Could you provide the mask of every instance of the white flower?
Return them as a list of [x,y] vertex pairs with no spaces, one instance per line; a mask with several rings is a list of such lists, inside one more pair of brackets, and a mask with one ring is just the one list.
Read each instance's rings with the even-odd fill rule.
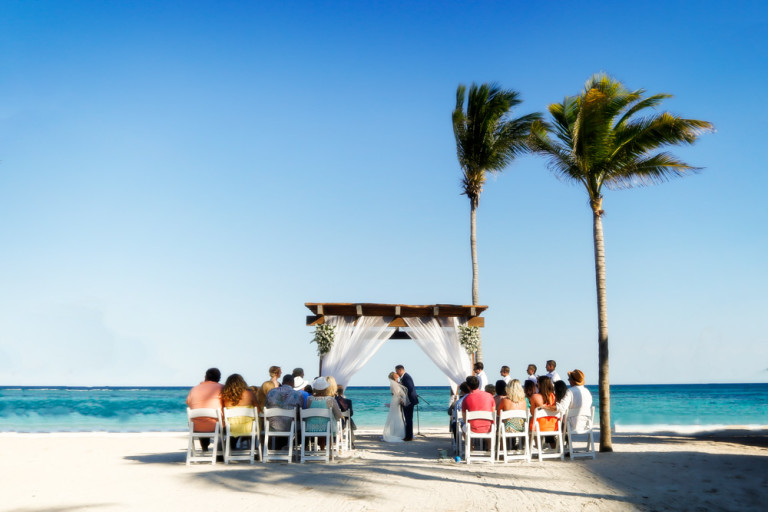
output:
[[476,352],[480,342],[479,327],[459,326],[459,341],[469,355]]
[[318,355],[323,356],[330,351],[335,339],[335,327],[328,324],[323,324],[316,326],[313,340],[310,340],[318,345]]

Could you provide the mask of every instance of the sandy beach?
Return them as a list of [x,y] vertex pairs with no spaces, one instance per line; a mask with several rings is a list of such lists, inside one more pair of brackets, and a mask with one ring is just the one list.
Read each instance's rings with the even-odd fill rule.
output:
[[615,453],[597,455],[597,460],[526,462],[469,465],[438,459],[438,448],[451,448],[448,434],[432,431],[412,442],[395,445],[381,443],[374,432],[360,432],[355,453],[330,464],[247,463],[185,466],[186,437],[182,434],[2,434],[5,450],[0,477],[4,491],[0,509],[18,511],[131,510],[260,510],[272,506],[303,510],[437,510],[448,511],[483,510],[764,510],[768,499],[768,431],[730,430],[690,436],[668,434],[615,436]]

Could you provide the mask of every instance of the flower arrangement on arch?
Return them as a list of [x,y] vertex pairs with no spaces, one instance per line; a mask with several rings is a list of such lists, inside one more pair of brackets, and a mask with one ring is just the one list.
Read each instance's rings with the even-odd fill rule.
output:
[[463,326],[459,326],[459,341],[469,355],[477,351],[480,341],[479,327]]
[[321,324],[316,326],[313,340],[311,342],[317,343],[318,356],[324,356],[330,351],[335,339],[335,326],[328,324]]

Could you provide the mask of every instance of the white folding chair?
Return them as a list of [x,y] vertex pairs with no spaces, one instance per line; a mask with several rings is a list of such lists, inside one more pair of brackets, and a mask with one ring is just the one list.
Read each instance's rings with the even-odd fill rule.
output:
[[[588,457],[594,459],[596,455],[594,444],[593,429],[594,421],[595,407],[594,405],[589,408],[575,409],[569,409],[565,423],[565,437],[567,441],[569,455],[572,460],[578,457]],[[578,450],[575,447],[575,442],[574,435],[586,435],[586,448]]]
[[[497,428],[498,436],[497,442],[498,450],[498,457],[503,459],[506,464],[510,460],[524,460],[530,462],[531,458],[530,451],[529,436],[528,432],[530,419],[528,410],[506,410],[499,413],[499,423]],[[507,432],[504,425],[505,420],[513,418],[518,418],[523,419],[523,432]],[[507,440],[519,439],[518,443],[522,443],[522,450],[512,450],[508,449]]]
[[348,410],[342,412],[342,418],[339,423],[339,428],[337,431],[337,439],[338,443],[337,445],[339,454],[346,453],[352,449],[351,437],[352,435],[350,413]]
[[[563,434],[561,416],[560,412],[552,412],[542,408],[536,408],[533,420],[533,431],[532,436],[536,439],[537,445],[537,456],[540,463],[545,458],[559,458],[564,461]],[[542,431],[537,420],[543,418],[548,418],[551,417],[557,418],[557,429],[550,431],[546,430]],[[557,447],[554,450],[544,449],[542,440],[550,437],[554,438]]]
[[[332,432],[332,422],[337,421],[333,418],[331,410],[323,408],[300,409],[301,431],[301,444],[300,459],[301,463],[306,461],[321,460],[326,462],[330,461],[332,457],[334,436]],[[326,418],[326,428],[322,431],[307,431],[307,418]],[[315,450],[310,449],[309,445],[313,440],[316,442],[321,438],[325,438],[326,442],[324,451],[319,449],[319,444],[315,442]]]
[[[254,465],[257,452],[259,459],[262,459],[260,449],[257,449],[257,444],[260,436],[257,411],[254,407],[232,407],[230,408],[224,407],[224,462],[228,465],[230,461],[245,460]],[[233,436],[232,435],[233,425],[242,422],[247,422],[250,420],[251,425],[250,432],[247,436],[241,436],[237,439],[241,440],[245,437],[249,440],[249,447],[246,449],[239,449],[232,447]]]
[[[262,461],[266,463],[270,461],[277,460],[291,462],[293,457],[293,448],[295,439],[296,423],[296,412],[295,408],[286,409],[276,408],[264,408],[264,433],[263,454]],[[290,418],[291,422],[288,431],[279,431],[271,429],[269,419],[276,417],[281,417]],[[274,439],[281,438],[287,438],[287,450],[282,450],[270,449],[270,438],[272,438],[274,445]]]
[[[186,465],[190,465],[191,462],[211,462],[212,466],[216,464],[220,431],[220,410],[211,408],[201,408],[193,409],[187,408],[189,435],[186,461]],[[194,418],[210,418],[215,419],[216,423],[213,432],[201,432],[195,431]],[[211,453],[196,450],[194,444],[195,439],[200,439],[203,438],[209,438],[213,447]]]
[[[496,423],[493,411],[466,411],[466,420],[464,428],[464,450],[466,462],[469,465],[473,459],[494,462],[495,458]],[[491,430],[487,433],[481,433],[473,432],[471,428],[471,420],[489,420],[491,423]],[[478,450],[472,450],[472,439],[489,439],[490,451]]]

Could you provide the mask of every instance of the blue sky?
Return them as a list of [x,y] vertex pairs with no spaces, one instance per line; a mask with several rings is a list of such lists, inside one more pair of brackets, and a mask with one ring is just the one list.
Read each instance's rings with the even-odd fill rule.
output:
[[[450,118],[457,85],[495,81],[522,94],[518,115],[538,110],[579,91],[590,75],[604,70],[630,87],[675,94],[663,106],[676,114],[713,122],[718,131],[674,153],[705,170],[701,174],[659,186],[604,194],[612,383],[737,382],[768,380],[766,233],[768,219],[762,121],[766,116],[768,13],[762,2],[594,2],[182,2],[3,2],[0,6],[0,385],[184,385],[198,382],[209,365],[260,384],[272,364],[316,372],[317,360],[304,302],[470,303],[469,201],[462,195]],[[486,304],[485,359],[492,375],[505,363],[520,377],[526,365],[556,358],[561,370],[580,368],[596,383],[597,336],[591,216],[583,189],[557,181],[540,158],[522,157],[486,185],[478,215],[481,303]],[[384,385],[392,365],[403,362],[420,385],[447,382],[417,347],[407,341],[390,341],[353,380],[352,385]]]

